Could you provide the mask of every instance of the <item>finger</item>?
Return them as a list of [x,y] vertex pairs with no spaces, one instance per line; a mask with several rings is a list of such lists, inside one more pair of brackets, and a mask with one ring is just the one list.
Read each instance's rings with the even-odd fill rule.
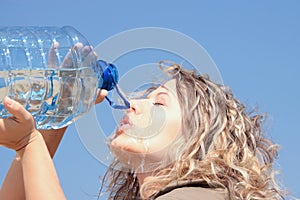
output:
[[68,68],[73,67],[74,63],[74,57],[75,59],[78,54],[79,54],[80,50],[81,48],[82,50],[83,44],[81,43],[76,43],[73,47],[66,55],[62,63],[63,68]]
[[53,67],[57,66],[57,50],[59,47],[59,43],[57,42],[53,42],[53,44],[49,52],[48,58],[48,62],[49,66],[53,68]]
[[107,90],[103,89],[101,89],[97,96],[96,101],[95,99],[95,104],[97,104],[103,101],[106,96],[107,96],[108,92]]
[[93,53],[92,48],[89,46],[84,46],[81,50],[81,54],[82,58],[86,58],[87,57],[92,53]]
[[89,66],[92,65],[90,64],[95,65],[91,63],[94,63],[97,58],[97,57],[93,51],[93,49],[89,46],[85,46],[84,48],[83,46],[81,53],[81,57],[82,65],[85,66]]
[[32,119],[32,117],[28,111],[26,111],[26,110],[21,104],[16,101],[15,101],[8,97],[5,97],[4,102],[3,101],[5,108],[19,121],[23,121],[21,122],[27,121],[31,119]]

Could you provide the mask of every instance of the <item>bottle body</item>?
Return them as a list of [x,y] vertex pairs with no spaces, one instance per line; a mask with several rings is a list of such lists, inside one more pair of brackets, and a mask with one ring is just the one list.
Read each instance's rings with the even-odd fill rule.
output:
[[0,64],[0,117],[3,118],[11,116],[7,111],[3,105],[3,100],[6,95],[21,103],[34,117],[36,121],[36,125],[38,129],[60,128],[68,125],[82,115],[90,110],[94,103],[98,87],[101,80],[102,68],[98,67],[96,55],[86,39],[77,31],[71,27],[8,27],[4,28],[0,28],[0,53],[1,57]]

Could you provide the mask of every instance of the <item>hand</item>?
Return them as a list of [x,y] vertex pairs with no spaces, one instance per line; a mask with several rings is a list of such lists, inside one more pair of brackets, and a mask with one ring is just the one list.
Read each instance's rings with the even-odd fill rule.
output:
[[[59,44],[58,42],[54,42],[49,52],[48,59],[48,66],[51,68],[73,68],[75,63],[74,62],[74,52],[76,52],[76,55],[81,55],[82,61],[82,65],[85,65],[89,66],[91,61],[94,60],[97,56],[90,46],[83,46],[83,44],[82,43],[78,43],[74,45],[70,51],[66,54],[62,63],[59,63],[59,59],[57,57],[58,53],[57,52],[59,48]],[[65,127],[60,129],[40,130],[40,131],[45,141],[51,156],[53,157],[58,146],[65,132],[67,127]],[[102,102],[107,95],[107,91],[105,90],[100,90],[95,101],[95,104]]]
[[[91,60],[98,56],[92,51],[91,47],[87,46],[85,47],[80,43],[78,43],[73,46],[72,50],[73,51],[69,51],[65,57],[61,65],[63,68],[73,67],[74,63],[73,62],[72,52],[77,52],[77,55],[82,55],[83,59],[83,64],[85,63],[88,65],[90,65]],[[52,158],[53,157],[67,128],[68,127],[65,127],[60,129],[40,130],[40,132],[42,135],[49,151],[49,152]],[[54,42],[51,49],[50,49],[48,57],[48,63],[49,67],[56,68],[58,68],[58,65],[57,52],[59,48],[59,44],[58,42]],[[107,95],[107,91],[102,89],[98,93],[97,97],[95,101],[95,104],[102,102]]]
[[0,144],[8,148],[18,151],[24,148],[30,143],[35,140],[39,132],[35,128],[35,124],[34,119],[31,114],[27,111],[25,109],[21,104],[5,96],[4,103],[5,108],[14,116],[4,119],[0,119]]
[[48,57],[48,66],[51,68],[77,68],[76,63],[73,62],[77,59],[73,56],[75,55],[79,56],[81,60],[81,66],[90,66],[96,60],[97,56],[97,55],[93,50],[91,46],[85,46],[84,47],[82,43],[76,43],[64,57],[62,62],[60,64],[60,59],[58,57],[59,46],[60,46],[58,42],[53,42],[53,44],[49,52]]
[[[54,42],[49,52],[48,59],[48,66],[54,68],[72,68],[74,64],[74,58],[72,54],[72,52],[76,52],[77,55],[81,55],[82,60],[83,58],[82,65],[85,66],[89,66],[93,60],[97,59],[97,55],[90,46],[83,46],[83,44],[82,43],[78,43],[73,46],[71,50],[66,55],[62,63],[61,62],[61,67],[58,67],[57,58],[57,52],[59,48],[59,44],[58,42]],[[102,89],[98,94],[97,98],[96,99],[95,104],[102,102],[107,95],[107,91]]]

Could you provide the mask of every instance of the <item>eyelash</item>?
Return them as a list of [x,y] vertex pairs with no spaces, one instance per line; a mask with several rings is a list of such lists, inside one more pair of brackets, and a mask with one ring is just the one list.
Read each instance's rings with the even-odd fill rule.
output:
[[163,106],[165,104],[157,102],[156,102],[154,103],[153,104],[153,105],[158,106]]
[[166,94],[164,93],[160,93],[158,94],[157,95],[153,100],[153,105],[156,106],[166,106],[166,101],[164,97],[161,96]]

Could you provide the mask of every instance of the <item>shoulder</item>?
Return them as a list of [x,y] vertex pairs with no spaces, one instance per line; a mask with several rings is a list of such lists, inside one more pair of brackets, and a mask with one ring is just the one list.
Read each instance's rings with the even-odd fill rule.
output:
[[176,188],[162,195],[158,196],[155,200],[190,200],[197,199],[202,200],[200,199],[207,200],[226,200],[227,198],[227,192],[223,189],[217,189],[198,187],[179,187],[181,188]]

